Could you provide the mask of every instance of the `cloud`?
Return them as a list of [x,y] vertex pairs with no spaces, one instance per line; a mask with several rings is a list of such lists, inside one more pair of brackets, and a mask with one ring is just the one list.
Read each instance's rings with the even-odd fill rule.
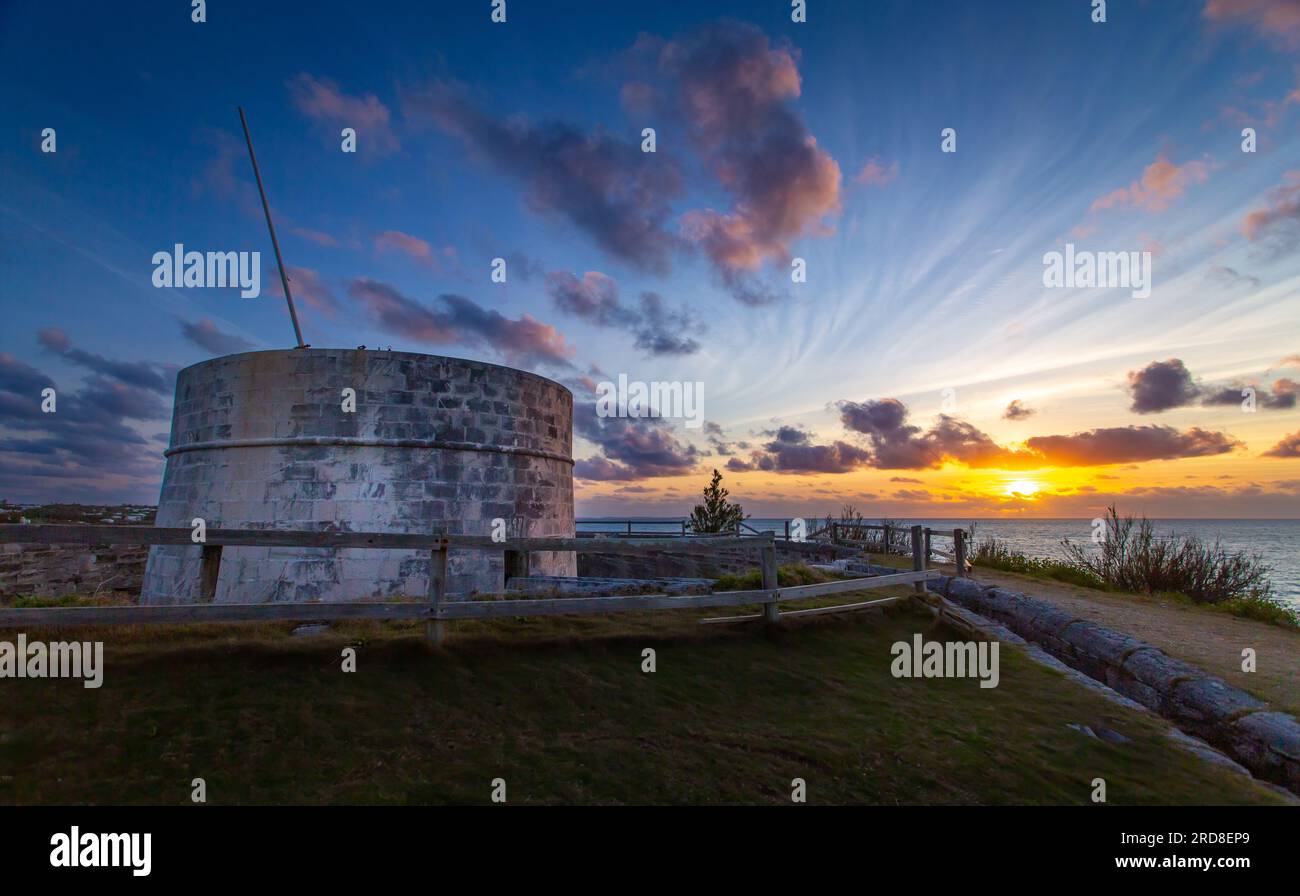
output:
[[179,321],[182,334],[187,340],[205,350],[219,356],[247,351],[253,348],[252,344],[239,337],[219,330],[215,323],[209,319],[204,319],[197,322]]
[[[400,149],[400,143],[392,128],[390,110],[371,93],[361,97],[353,97],[342,93],[337,84],[329,79],[317,79],[305,73],[301,73],[287,83],[293,102],[305,116],[317,122],[341,128],[350,127],[356,129],[358,155],[373,152],[378,156],[390,155]],[[331,137],[341,140],[336,130]]]
[[1238,406],[1243,404],[1253,391],[1256,407],[1274,410],[1287,410],[1297,407],[1297,390],[1300,385],[1288,378],[1278,378],[1272,385],[1272,392],[1264,388],[1237,384],[1224,385],[1205,390],[1202,404],[1209,406]]
[[1300,391],[1300,384],[1288,378],[1277,378],[1272,385],[1272,394],[1267,396],[1262,399],[1265,406],[1274,409],[1291,409],[1297,407],[1297,395]]
[[1300,354],[1294,354],[1283,357],[1272,366],[1272,369],[1285,368],[1289,367],[1293,368],[1300,369]]
[[580,279],[570,272],[553,272],[547,276],[546,289],[559,310],[581,318],[597,326],[624,326],[636,323],[636,314],[621,306],[616,281],[599,271],[587,271]]
[[1262,456],[1277,458],[1300,458],[1300,430],[1286,436],[1270,449],[1264,452]]
[[896,476],[890,478],[890,482],[914,484],[923,484],[922,480],[910,477]]
[[685,445],[675,437],[666,421],[661,418],[598,417],[594,402],[574,402],[574,432],[598,447],[602,455],[576,462],[573,475],[581,479],[611,481],[628,481],[663,476],[674,476],[692,472],[700,455],[694,445]]
[[337,247],[338,241],[328,233],[308,228],[296,226],[292,226],[288,229],[295,235],[319,245],[327,247]]
[[1262,282],[1256,277],[1243,274],[1230,266],[1211,265],[1208,269],[1206,275],[1207,279],[1229,288],[1241,286],[1248,286],[1254,288],[1258,288]]
[[521,252],[516,251],[509,254],[506,258],[509,271],[525,283],[531,282],[534,277],[541,276],[545,273],[545,265],[539,260],[533,258]]
[[1267,240],[1283,250],[1293,247],[1300,242],[1300,169],[1286,172],[1284,182],[1269,191],[1266,207],[1254,210],[1247,214],[1242,223],[1243,234],[1252,242]]
[[775,437],[764,445],[762,452],[755,452],[751,457],[754,468],[781,473],[844,473],[869,464],[870,453],[856,446],[837,440],[829,444],[815,444],[808,433],[790,426],[781,426],[776,431],[765,434]]
[[1224,433],[1207,431],[1196,427],[1181,432],[1170,426],[1147,425],[1101,428],[1072,434],[1035,437],[1026,440],[1026,447],[1049,464],[1059,466],[1093,466],[1227,454],[1242,444]]
[[1165,361],[1155,361],[1138,371],[1128,373],[1129,390],[1133,400],[1130,409],[1139,414],[1155,413],[1192,403],[1201,392],[1181,360],[1172,358]]
[[0,415],[6,431],[0,438],[0,491],[7,499],[27,501],[86,500],[88,496],[106,496],[113,500],[138,500],[155,486],[161,470],[161,454],[127,422],[165,420],[169,413],[157,391],[96,374],[79,390],[57,388],[57,411],[43,414],[41,389],[57,387],[51,377],[7,354],[0,353]]
[[899,163],[895,160],[886,166],[881,161],[878,156],[872,156],[864,165],[852,181],[856,184],[862,186],[883,188],[898,178],[900,171]]
[[571,369],[575,350],[558,330],[524,313],[517,319],[508,318],[494,310],[483,309],[470,299],[454,294],[441,294],[430,308],[403,294],[391,285],[366,278],[359,278],[348,282],[347,293],[365,307],[379,326],[388,332],[426,344],[437,345],[456,344],[487,347],[499,352],[510,364],[523,365],[539,364]]
[[1237,383],[1221,383],[1205,385],[1196,382],[1181,360],[1172,358],[1153,362],[1141,370],[1128,372],[1128,388],[1133,399],[1130,409],[1139,414],[1157,413],[1174,408],[1187,406],[1197,402],[1205,406],[1239,406],[1250,393],[1254,394],[1257,407],[1276,410],[1290,409],[1297,405],[1297,384],[1290,379],[1280,378],[1274,381],[1271,392],[1264,388]]
[[164,395],[171,394],[172,386],[170,378],[164,374],[160,365],[146,361],[130,362],[113,360],[72,347],[70,338],[61,328],[49,327],[38,331],[38,341],[43,347],[70,362],[98,374],[117,380],[126,385],[141,388]]
[[863,402],[843,401],[838,403],[842,423],[847,430],[866,436],[871,446],[871,465],[879,469],[925,469],[941,467],[947,460],[975,467],[1018,468],[1035,463],[1035,458],[997,445],[989,436],[970,424],[942,414],[927,432],[907,422],[908,410],[899,400],[890,398]]
[[448,266],[454,268],[458,262],[456,249],[452,246],[436,248],[424,240],[397,230],[387,230],[378,234],[374,240],[374,247],[379,253],[396,252],[404,254],[424,265],[441,270]]
[[461,141],[494,168],[523,181],[529,206],[540,214],[561,218],[593,239],[597,245],[615,257],[650,272],[667,273],[671,252],[679,246],[678,238],[665,228],[671,214],[671,201],[682,192],[683,178],[676,165],[664,155],[643,153],[638,144],[606,134],[584,134],[574,126],[559,122],[530,123],[519,119],[497,121],[472,104],[459,89],[447,84],[438,83],[407,94],[405,102],[410,115],[428,121]]
[[838,403],[844,428],[866,436],[871,446],[871,466],[880,469],[931,469],[950,461],[972,468],[1033,469],[1049,466],[1094,466],[1227,453],[1242,444],[1226,434],[1194,428],[1182,432],[1167,426],[1134,426],[1097,429],[1066,435],[1037,436],[1026,440],[1023,450],[999,446],[986,434],[970,424],[941,414],[928,431],[907,423],[907,408],[893,398],[862,402],[842,401]]
[[1295,0],[1207,0],[1202,14],[1212,21],[1250,27],[1262,36],[1291,47],[1300,46],[1300,3]]
[[[301,302],[331,319],[336,318],[341,309],[341,304],[317,270],[287,264],[286,271],[296,304]],[[264,293],[271,298],[284,299],[284,292],[277,270],[269,267],[263,277]]]
[[652,356],[688,355],[697,352],[701,345],[689,334],[706,332],[707,327],[685,309],[672,310],[667,308],[661,296],[653,292],[642,292],[637,310],[621,304],[618,287],[613,279],[598,271],[588,271],[580,278],[570,272],[553,272],[547,276],[546,289],[559,310],[582,319],[595,326],[623,329],[634,335],[636,347]]
[[[660,46],[657,68],[670,82],[670,106],[687,129],[697,153],[734,200],[729,210],[695,209],[682,217],[683,230],[735,284],[738,274],[755,271],[763,262],[788,260],[790,242],[801,237],[830,233],[823,219],[840,211],[841,172],[838,163],[822,148],[789,104],[802,92],[796,51],[787,46],[773,46],[761,29],[746,23],[720,22],[700,27]],[[751,301],[756,293],[752,287],[740,296]]]
[[1007,406],[1002,414],[1002,418],[1008,420],[1017,421],[1027,419],[1035,414],[1036,411],[1024,405],[1020,399],[1013,399]]
[[1205,181],[1209,173],[1209,165],[1202,161],[1189,161],[1180,166],[1171,162],[1162,151],[1155,161],[1145,168],[1140,179],[1095,200],[1089,210],[1096,211],[1124,207],[1139,208],[1151,213],[1159,213],[1167,209],[1170,203],[1183,195],[1189,185]]

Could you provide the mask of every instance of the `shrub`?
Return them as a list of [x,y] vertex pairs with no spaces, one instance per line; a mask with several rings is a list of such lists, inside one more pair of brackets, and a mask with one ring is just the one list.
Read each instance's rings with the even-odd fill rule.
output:
[[1151,522],[1144,517],[1137,521],[1133,516],[1120,517],[1111,505],[1106,521],[1105,537],[1094,551],[1065,539],[1061,542],[1070,566],[1090,572],[1114,589],[1149,594],[1171,591],[1181,592],[1197,603],[1217,604],[1239,599],[1271,602],[1271,588],[1268,578],[1269,570],[1258,554],[1227,550],[1217,541],[1210,545],[1191,535],[1157,536]]

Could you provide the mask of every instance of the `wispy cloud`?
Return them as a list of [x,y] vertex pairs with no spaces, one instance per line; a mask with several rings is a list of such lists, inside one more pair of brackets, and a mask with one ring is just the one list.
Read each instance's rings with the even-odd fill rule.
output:
[[[318,79],[306,73],[301,73],[287,83],[293,101],[301,113],[315,121],[339,128],[350,127],[357,131],[357,153],[363,156],[371,152],[380,156],[389,155],[401,149],[400,142],[392,127],[391,112],[374,94],[351,96],[344,93],[334,81],[326,78]],[[336,130],[331,136],[335,139],[341,139]]]

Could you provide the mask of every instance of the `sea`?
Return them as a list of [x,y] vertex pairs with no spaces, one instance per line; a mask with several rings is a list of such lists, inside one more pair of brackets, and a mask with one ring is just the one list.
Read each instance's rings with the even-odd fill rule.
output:
[[[1300,611],[1300,520],[1237,520],[1167,519],[1152,521],[1159,535],[1192,535],[1211,544],[1217,541],[1227,550],[1257,553],[1270,570],[1270,578],[1275,596]],[[919,524],[935,529],[969,528],[974,522],[976,540],[985,535],[993,535],[1005,541],[1012,549],[1032,557],[1064,559],[1060,544],[1064,538],[1086,546],[1091,545],[1092,523],[1091,519],[942,519],[938,518],[900,519],[895,521],[904,526]],[[626,532],[630,521],[634,533],[681,534],[682,518],[624,517],[620,518],[582,518],[577,523],[578,532]],[[746,519],[746,526],[754,531],[784,534],[788,518]],[[935,550],[947,550],[941,540],[934,543]],[[865,519],[870,524],[880,520]]]

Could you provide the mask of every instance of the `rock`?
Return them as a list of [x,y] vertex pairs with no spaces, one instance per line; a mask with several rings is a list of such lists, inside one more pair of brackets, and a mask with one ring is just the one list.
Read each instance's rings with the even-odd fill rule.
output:
[[1101,726],[1096,726],[1094,730],[1097,737],[1107,742],[1115,744],[1123,744],[1131,742],[1129,738],[1120,733],[1108,728]]
[[1226,722],[1233,716],[1246,712],[1266,709],[1266,703],[1216,678],[1208,677],[1182,682],[1174,688],[1174,699],[1178,707],[1183,709],[1185,716],[1196,722]]
[[316,623],[307,623],[296,626],[291,632],[291,636],[314,636],[328,633],[331,629],[329,623],[318,622]]

